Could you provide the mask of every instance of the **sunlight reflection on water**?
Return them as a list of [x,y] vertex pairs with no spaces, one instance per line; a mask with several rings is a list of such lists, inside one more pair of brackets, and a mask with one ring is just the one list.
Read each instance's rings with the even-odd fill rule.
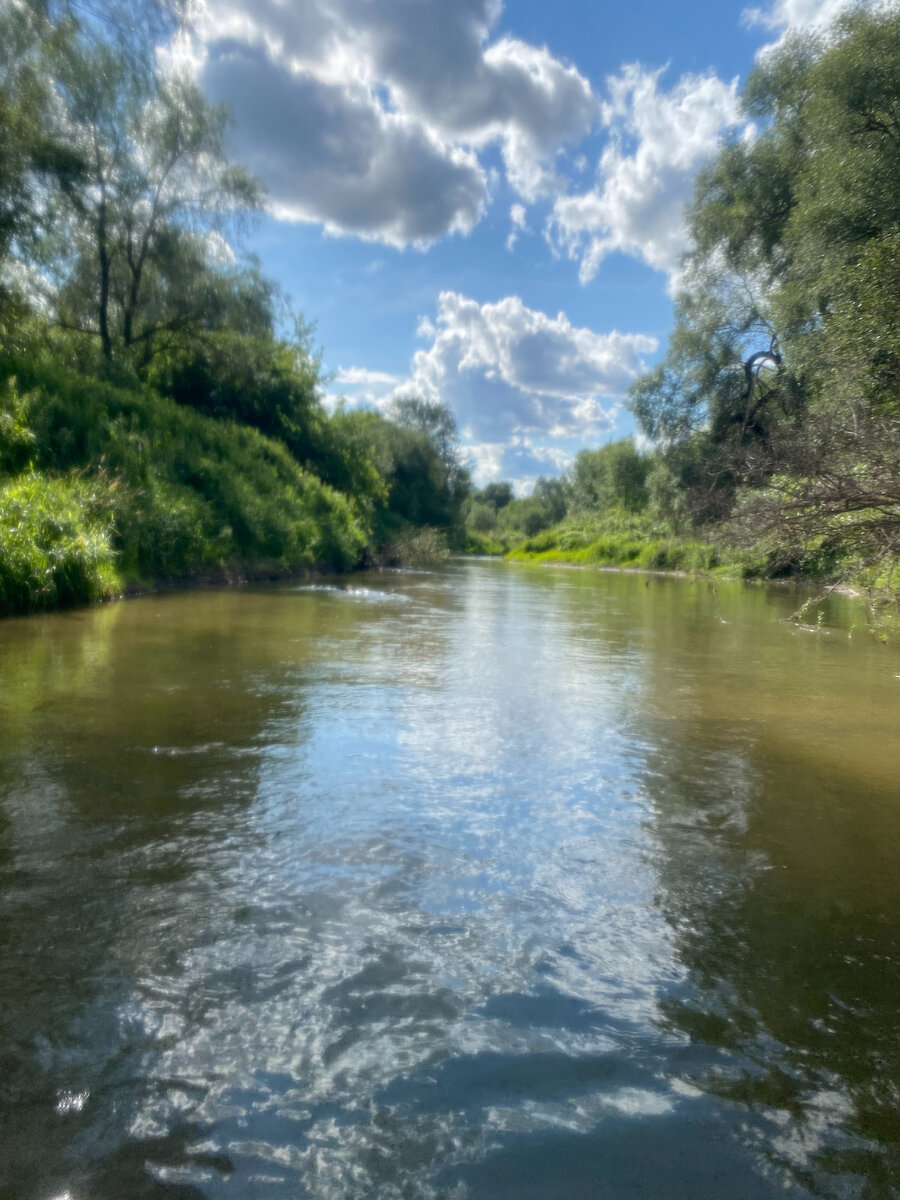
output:
[[[140,1195],[169,1200],[197,1197],[610,1197],[862,1195],[863,1179],[891,1183],[897,1149],[884,1084],[899,1063],[890,997],[898,994],[897,808],[885,804],[884,693],[895,673],[863,648],[796,641],[769,616],[769,594],[735,592],[729,601],[687,583],[516,570],[479,562],[435,572],[389,573],[378,587],[319,585],[164,598],[123,605],[113,622],[85,613],[8,633],[5,682],[25,698],[0,761],[0,971],[3,988],[0,1180],[21,1197]],[[817,774],[791,726],[791,700],[763,681],[802,688],[817,713],[830,694],[871,713],[873,739],[858,719],[842,742],[853,782]],[[848,801],[865,813],[876,843],[842,833]],[[840,966],[850,945],[859,959],[854,977]],[[854,1034],[839,1006],[858,1014]],[[854,881],[867,871],[864,902]]]

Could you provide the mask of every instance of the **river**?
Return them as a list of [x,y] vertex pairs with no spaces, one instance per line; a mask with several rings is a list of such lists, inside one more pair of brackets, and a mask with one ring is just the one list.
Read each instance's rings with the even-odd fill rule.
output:
[[799,601],[783,589],[462,560],[433,571],[382,572],[338,581],[165,595],[0,625],[0,1196],[14,1200],[588,1200],[656,1200],[828,1196],[880,1200],[900,1194],[900,652],[871,638],[853,601],[830,600],[817,633],[781,623]]

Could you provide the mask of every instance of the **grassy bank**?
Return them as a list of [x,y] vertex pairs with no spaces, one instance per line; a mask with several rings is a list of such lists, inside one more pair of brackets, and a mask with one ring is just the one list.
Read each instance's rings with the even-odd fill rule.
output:
[[[778,581],[799,584],[808,598],[800,604],[794,619],[808,629],[809,614],[834,590],[861,597],[867,606],[867,631],[879,641],[895,640],[900,634],[897,599],[900,585],[900,563],[894,560],[873,565],[844,558],[839,560],[816,544],[787,558],[779,545],[738,548],[721,540],[701,541],[675,535],[636,516],[623,520],[620,513],[605,521],[595,519],[581,524],[570,521],[526,539],[502,553],[510,562],[706,575],[747,581]],[[497,552],[484,546],[481,553]]]
[[343,570],[359,563],[369,534],[365,517],[352,502],[300,467],[284,446],[250,427],[211,419],[142,388],[115,386],[57,368],[18,372],[0,392],[0,615],[41,611],[91,601],[149,581],[209,576],[226,569],[289,572],[311,568]]
[[735,574],[742,572],[737,556],[720,546],[679,536],[640,517],[624,514],[610,514],[606,519],[570,520],[525,539],[508,551],[506,555],[511,561],[604,566],[653,570],[692,571],[733,570]]

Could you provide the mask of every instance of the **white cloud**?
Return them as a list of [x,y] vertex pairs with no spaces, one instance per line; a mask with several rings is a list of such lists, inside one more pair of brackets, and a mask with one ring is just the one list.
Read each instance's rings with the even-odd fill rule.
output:
[[384,411],[395,396],[413,393],[448,404],[459,425],[464,453],[470,455],[477,483],[494,478],[509,479],[526,492],[539,474],[556,475],[566,468],[581,445],[607,438],[615,427],[622,409],[621,396],[646,365],[644,357],[659,348],[656,338],[640,334],[600,333],[573,325],[563,312],[554,317],[528,308],[514,295],[485,305],[452,291],[439,295],[436,317],[420,319],[416,334],[429,344],[415,353],[407,378],[357,367],[340,368],[335,375],[350,405],[371,405]]
[[339,367],[335,373],[334,382],[341,386],[355,387],[364,386],[382,386],[397,387],[401,382],[401,377],[387,372],[376,371],[358,367],[343,368]]
[[593,278],[604,258],[615,250],[639,258],[657,270],[672,274],[686,245],[684,206],[691,197],[696,174],[717,148],[724,133],[741,123],[737,78],[727,83],[712,74],[683,76],[669,92],[659,87],[662,70],[650,71],[634,63],[609,80],[609,100],[603,107],[603,121],[609,131],[609,140],[599,160],[597,185],[586,193],[557,197],[547,231],[552,244],[579,261],[582,283]]
[[427,397],[441,400],[452,407],[465,437],[476,444],[510,443],[512,438],[556,438],[597,436],[609,430],[617,409],[615,402],[644,367],[643,356],[657,349],[656,339],[641,334],[601,333],[573,326],[563,312],[555,317],[527,308],[518,297],[507,297],[496,303],[482,304],[451,291],[440,294],[436,322],[421,323],[419,332],[432,342],[414,355],[410,386]]
[[386,410],[395,394],[402,390],[405,380],[402,375],[355,366],[347,367],[340,366],[336,369],[330,379],[331,389],[321,397],[326,407],[331,411],[344,404],[350,408],[369,407]]
[[227,99],[236,116],[235,152],[269,184],[274,214],[284,219],[322,223],[331,233],[347,233],[398,246],[424,245],[449,232],[468,232],[480,218],[489,198],[490,178],[477,157],[489,144],[500,147],[508,182],[526,200],[557,186],[553,162],[562,145],[578,142],[593,125],[599,108],[586,78],[544,49],[507,37],[489,41],[502,5],[492,0],[309,0],[301,5],[272,0],[208,0],[197,12],[191,37],[169,51],[169,61],[192,69],[212,99]]
[[472,152],[441,143],[422,126],[382,108],[363,84],[335,85],[309,72],[301,74],[273,61],[262,48],[241,43],[215,43],[210,46],[201,79],[212,99],[228,99],[238,116],[234,150],[268,184],[273,214],[285,220],[320,222],[330,233],[348,233],[394,245],[424,244],[448,232],[467,232],[479,221],[487,200],[487,179]]
[[[743,14],[744,22],[751,26],[759,26],[785,34],[797,32],[820,32],[826,29],[838,16],[852,8],[859,6],[860,0],[775,0],[768,8],[755,7],[746,9]],[[888,8],[892,0],[862,0],[865,7]]]
[[530,494],[537,477],[541,475],[555,477],[567,469],[573,460],[574,452],[563,447],[543,444],[533,439],[517,436],[507,442],[472,444],[464,448],[469,457],[473,480],[476,486],[480,487],[493,480],[503,479],[512,483],[515,491],[520,495]]
[[519,238],[520,234],[529,232],[526,220],[526,208],[521,204],[516,203],[511,206],[510,211],[510,215],[511,229],[506,241],[506,249],[511,252]]

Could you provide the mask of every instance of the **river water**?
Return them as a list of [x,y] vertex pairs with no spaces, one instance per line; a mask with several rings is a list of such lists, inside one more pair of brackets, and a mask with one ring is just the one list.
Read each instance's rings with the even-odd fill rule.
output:
[[851,601],[833,601],[813,633],[780,622],[799,601],[777,589],[467,561],[435,571],[379,573],[338,582],[175,594],[0,625],[0,1196],[24,1200],[394,1200],[652,1200],[828,1196],[876,1199],[900,1195],[900,653],[871,639]]

